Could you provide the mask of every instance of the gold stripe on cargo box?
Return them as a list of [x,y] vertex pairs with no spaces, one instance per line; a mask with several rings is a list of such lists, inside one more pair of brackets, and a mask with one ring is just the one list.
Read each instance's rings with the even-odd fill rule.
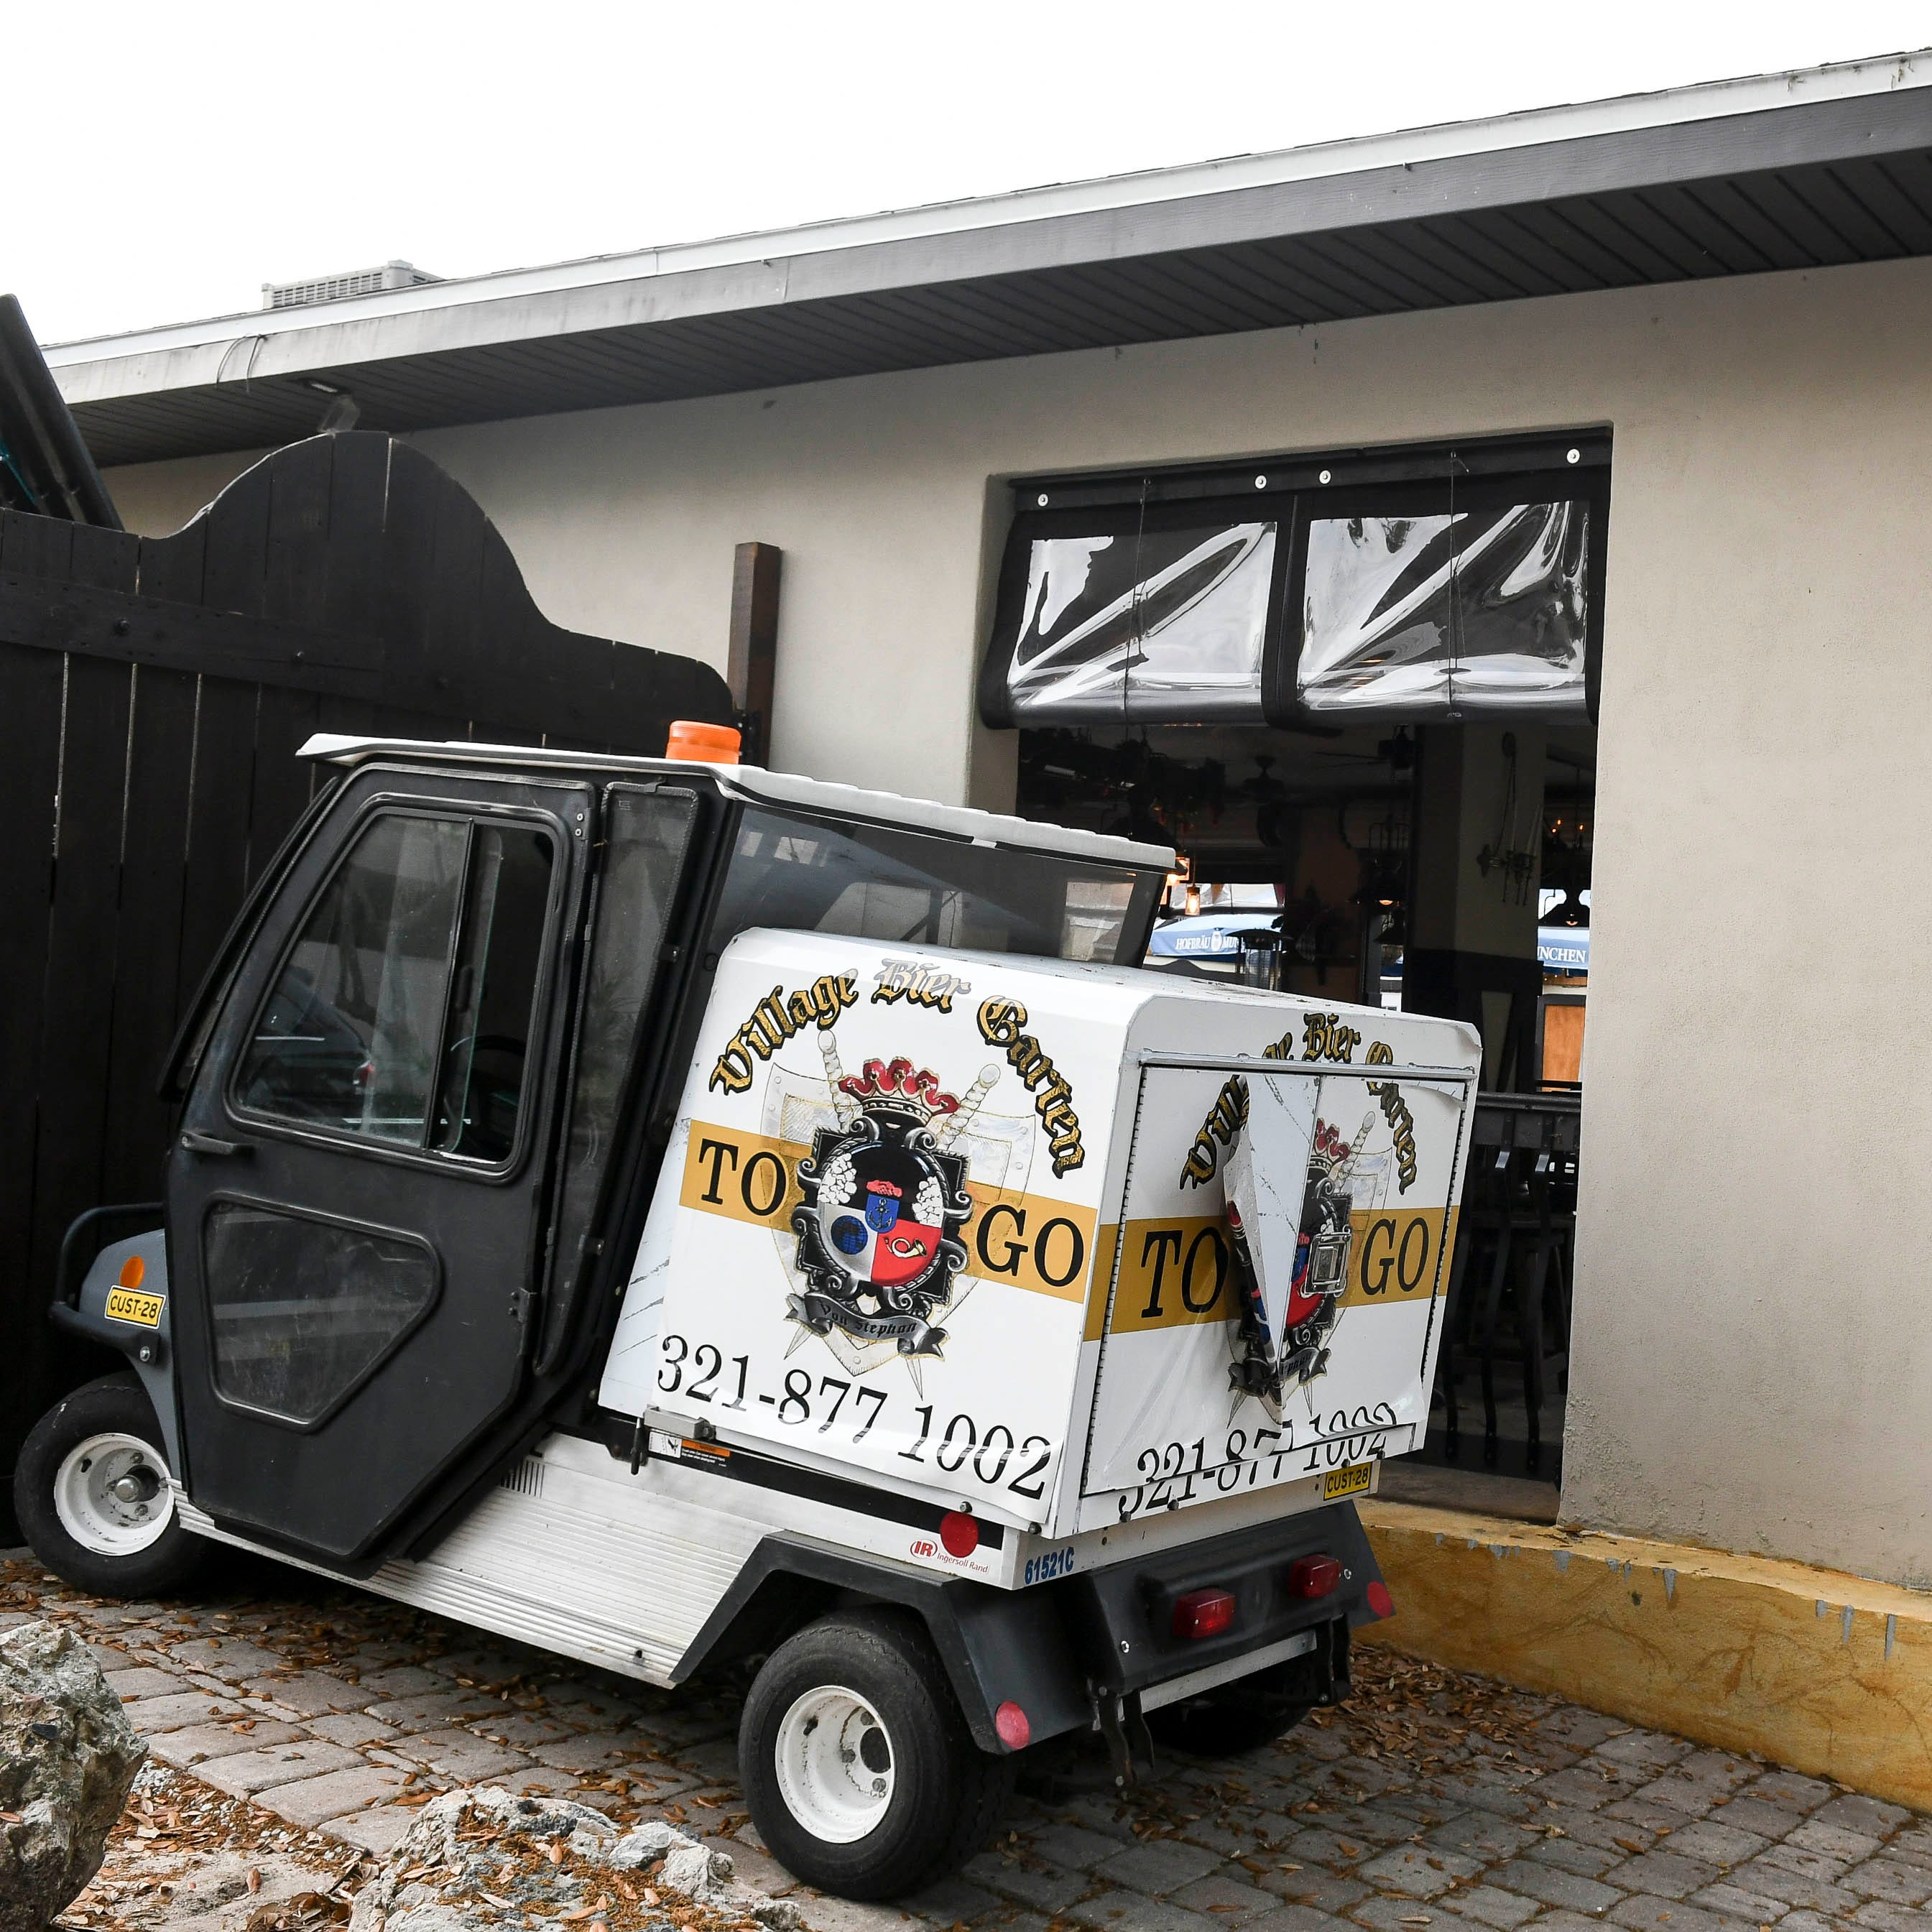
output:
[[[1027,1291],[1076,1302],[1084,1300],[1094,1250],[1095,1210],[1060,1199],[977,1185],[968,1182],[974,1207],[960,1234],[968,1248],[967,1272],[982,1280],[1006,1282]],[[793,1211],[805,1202],[796,1174],[798,1162],[810,1152],[809,1144],[692,1121],[681,1185],[680,1206],[789,1234]]]
[[[1239,1314],[1223,1223],[1219,1216],[1129,1221],[1114,1298],[1112,1332],[1119,1334],[1232,1321]],[[1444,1230],[1452,1250],[1456,1215],[1438,1208],[1358,1211],[1352,1214],[1348,1286],[1341,1298],[1342,1307],[1384,1306],[1426,1300],[1446,1288]],[[1099,1338],[1101,1318],[1098,1295],[1089,1316],[1089,1340]],[[1110,1246],[1114,1230],[1102,1231],[1102,1246]]]

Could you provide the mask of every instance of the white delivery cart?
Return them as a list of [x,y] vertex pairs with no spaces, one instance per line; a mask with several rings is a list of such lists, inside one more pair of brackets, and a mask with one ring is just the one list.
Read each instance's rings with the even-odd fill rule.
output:
[[1454,1023],[1160,976],[1134,968],[1172,856],[1165,850],[747,770],[517,749],[328,741],[314,748],[345,767],[238,927],[176,1056],[183,1115],[163,1228],[74,1244],[57,1320],[122,1348],[135,1374],[81,1390],[44,1421],[22,1463],[21,1513],[44,1557],[88,1587],[147,1590],[179,1579],[203,1538],[238,1542],[656,1684],[758,1656],[740,1740],[748,1800],[766,1842],[802,1876],[854,1896],[889,1896],[977,1848],[1026,1749],[1098,1732],[1124,1780],[1166,1736],[1192,1748],[1234,1748],[1276,1733],[1346,1688],[1348,1631],[1390,1609],[1353,1504],[1426,1431],[1479,1055],[1473,1033]]

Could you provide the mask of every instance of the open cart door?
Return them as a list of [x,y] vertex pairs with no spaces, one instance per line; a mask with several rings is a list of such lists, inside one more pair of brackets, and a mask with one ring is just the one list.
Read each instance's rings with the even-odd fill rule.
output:
[[1143,1067],[1116,1270],[1106,1307],[1081,1519],[1082,1528],[1322,1475],[1328,1496],[1367,1488],[1369,1463],[1421,1444],[1448,1282],[1469,1078],[1414,1076],[1396,1068],[1323,1066],[1263,1060]]
[[561,987],[579,911],[596,796],[590,786],[375,769],[358,772],[283,880],[240,956],[188,1091],[166,1184],[176,1382],[188,1496],[221,1526],[324,1561],[353,1562],[378,1550],[413,1499],[460,1458],[517,1396],[524,1372],[550,1165],[565,1017]]

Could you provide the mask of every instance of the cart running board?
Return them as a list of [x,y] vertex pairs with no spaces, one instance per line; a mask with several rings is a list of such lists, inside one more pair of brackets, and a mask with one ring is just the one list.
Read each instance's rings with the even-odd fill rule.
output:
[[192,1532],[501,1635],[661,1686],[674,1682],[678,1664],[762,1537],[760,1526],[626,1484],[602,1480],[546,1456],[539,1476],[525,1463],[490,1493],[427,1558],[388,1562],[368,1577],[355,1578],[221,1528],[177,1490],[176,1502],[183,1526]]

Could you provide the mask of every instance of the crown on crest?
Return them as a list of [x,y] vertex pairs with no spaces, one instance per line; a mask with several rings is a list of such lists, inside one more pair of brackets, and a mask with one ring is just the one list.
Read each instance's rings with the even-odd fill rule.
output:
[[910,1060],[900,1056],[887,1061],[876,1058],[865,1061],[861,1073],[839,1078],[837,1089],[866,1108],[889,1109],[908,1114],[922,1121],[958,1113],[961,1104],[957,1096],[940,1088],[938,1076],[928,1070],[915,1070]]

